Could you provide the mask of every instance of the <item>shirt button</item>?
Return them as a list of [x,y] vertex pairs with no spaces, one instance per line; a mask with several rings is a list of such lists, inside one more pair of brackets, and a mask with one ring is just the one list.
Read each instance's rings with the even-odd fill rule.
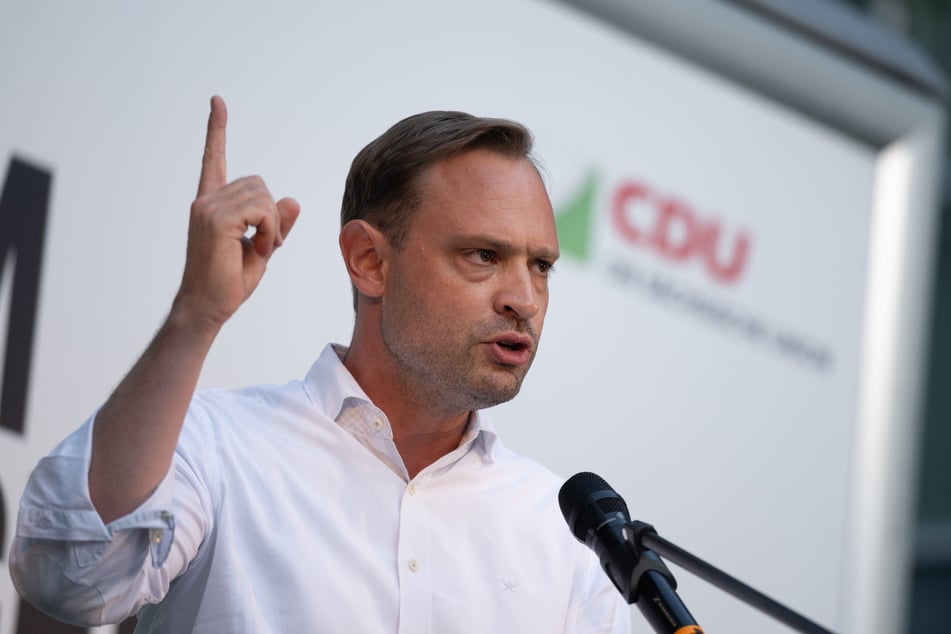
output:
[[419,568],[419,564],[418,563],[415,559],[411,559],[408,563],[408,567],[410,571],[414,573],[418,572]]
[[380,418],[375,418],[373,421],[373,426],[376,430],[380,430],[383,428],[384,424],[382,419]]
[[415,483],[411,483],[408,488],[408,493],[411,495],[415,495],[417,491],[417,487]]
[[163,535],[163,531],[159,529],[152,529],[150,537],[152,542],[156,544],[161,543]]

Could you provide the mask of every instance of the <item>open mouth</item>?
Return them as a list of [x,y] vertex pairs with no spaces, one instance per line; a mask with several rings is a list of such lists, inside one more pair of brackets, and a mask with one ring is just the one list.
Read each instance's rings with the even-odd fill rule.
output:
[[492,356],[496,362],[506,366],[521,366],[529,362],[531,358],[531,351],[533,347],[533,341],[530,336],[517,333],[508,333],[499,336],[497,339],[488,342],[491,346]]

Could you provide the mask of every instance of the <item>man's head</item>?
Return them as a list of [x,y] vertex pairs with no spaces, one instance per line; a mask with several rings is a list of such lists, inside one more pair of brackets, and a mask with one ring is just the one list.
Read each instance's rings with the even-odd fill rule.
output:
[[379,229],[396,248],[402,248],[413,213],[420,203],[419,179],[430,166],[442,160],[476,149],[487,149],[505,156],[530,160],[533,142],[532,134],[521,124],[504,119],[482,118],[458,111],[431,111],[408,117],[397,123],[361,150],[353,160],[346,182],[341,211],[341,226],[354,219],[364,219]]
[[548,303],[548,272],[559,252],[549,197],[531,157],[531,135],[523,126],[506,120],[477,118],[457,111],[419,114],[397,124],[364,149],[354,160],[343,200],[341,244],[359,298],[354,344],[370,341],[381,369],[376,381],[396,384],[404,398],[452,413],[491,406],[514,397],[533,359]]

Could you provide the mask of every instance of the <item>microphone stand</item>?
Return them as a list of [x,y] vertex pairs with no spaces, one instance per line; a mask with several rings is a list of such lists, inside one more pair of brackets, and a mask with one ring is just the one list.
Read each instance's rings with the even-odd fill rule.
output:
[[627,537],[637,552],[641,553],[646,550],[655,552],[702,579],[796,630],[808,634],[834,634],[828,630],[713,566],[658,535],[653,526],[636,520],[629,522],[626,526]]

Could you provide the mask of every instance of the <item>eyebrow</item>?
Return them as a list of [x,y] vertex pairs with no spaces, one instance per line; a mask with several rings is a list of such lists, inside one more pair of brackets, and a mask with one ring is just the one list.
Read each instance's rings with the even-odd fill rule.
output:
[[[522,251],[520,247],[509,241],[503,240],[485,235],[479,234],[473,234],[461,236],[456,240],[462,244],[468,244],[479,245],[485,248],[501,253],[516,253]],[[535,258],[551,261],[556,261],[560,256],[560,252],[542,247],[541,248],[530,250],[529,255]]]

